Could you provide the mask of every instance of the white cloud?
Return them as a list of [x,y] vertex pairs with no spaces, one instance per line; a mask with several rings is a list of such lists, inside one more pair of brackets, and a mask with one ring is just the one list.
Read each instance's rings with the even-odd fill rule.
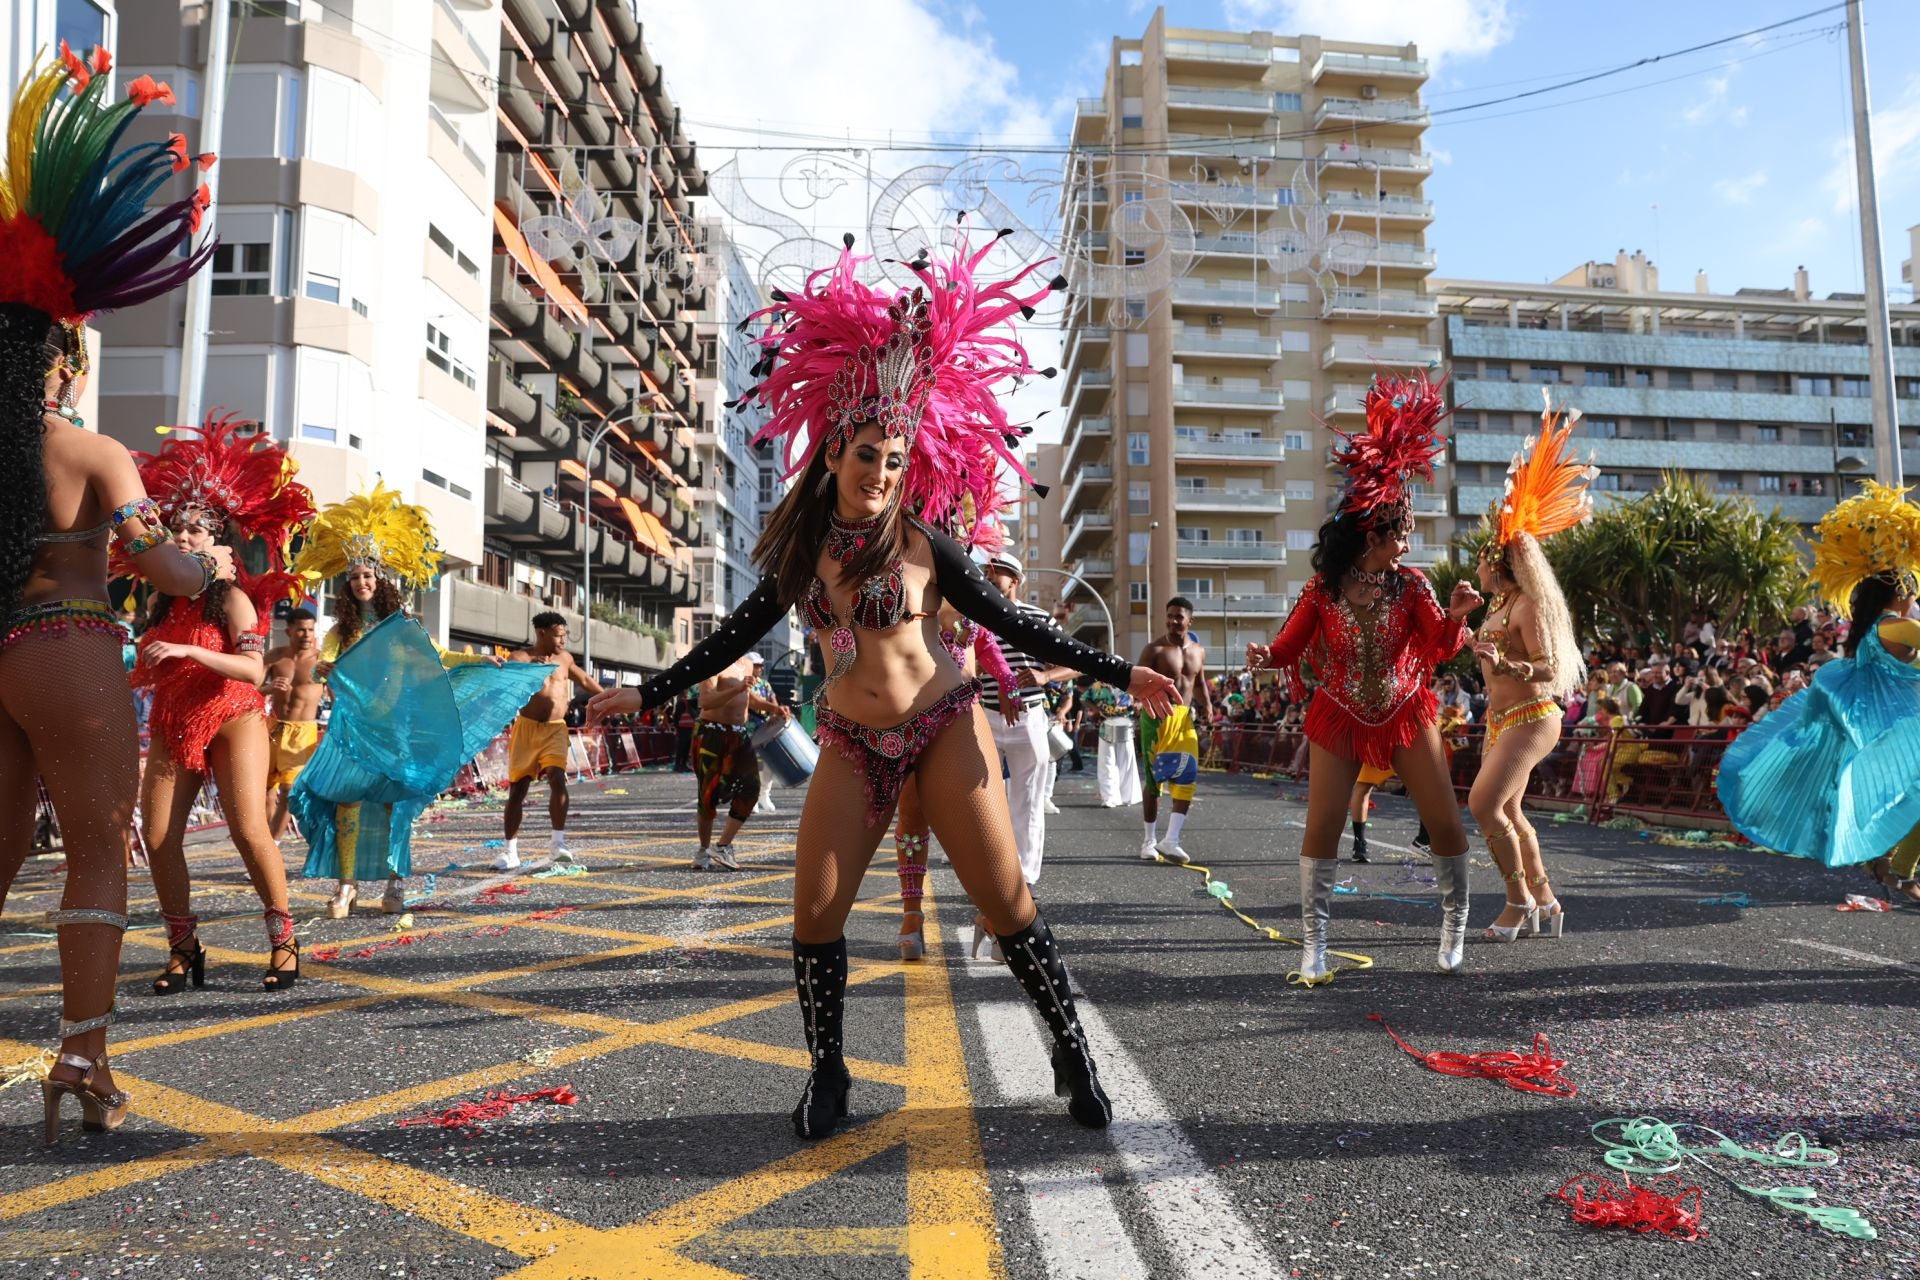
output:
[[1825,221],[1819,217],[1809,216],[1800,219],[1787,228],[1780,236],[1765,246],[1766,253],[1781,253],[1798,250],[1803,251],[1811,244],[1818,244],[1826,237],[1828,228]]
[[1421,55],[1437,64],[1449,58],[1483,56],[1511,40],[1515,29],[1508,0],[1224,0],[1227,26],[1316,35],[1332,40],[1396,44],[1415,42]]
[[1683,110],[1682,115],[1687,123],[1698,126],[1713,123],[1725,123],[1737,126],[1746,123],[1748,112],[1744,105],[1730,105],[1728,99],[1735,68],[1731,68],[1721,75],[1709,77],[1705,85],[1706,92],[1702,98]]
[[[1890,193],[1898,192],[1912,193],[1915,189],[1914,170],[1920,167],[1920,75],[1911,76],[1893,105],[1880,107],[1872,113],[1872,134],[1876,176],[1883,215],[1887,211]],[[1830,166],[1821,184],[1835,213],[1848,213],[1856,207],[1857,187],[1851,130],[1832,144]]]
[[1427,146],[1426,151],[1436,166],[1450,166],[1454,160],[1453,152],[1449,149],[1440,147]]
[[1720,179],[1713,184],[1715,192],[1726,202],[1734,204],[1747,204],[1756,192],[1768,182],[1768,174],[1763,170],[1757,170],[1742,177],[1735,179]]

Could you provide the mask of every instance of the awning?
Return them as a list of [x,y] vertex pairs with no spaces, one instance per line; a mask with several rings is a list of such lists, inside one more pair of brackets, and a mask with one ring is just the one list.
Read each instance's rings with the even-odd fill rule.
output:
[[[585,467],[574,459],[564,459],[559,462],[560,469],[584,481],[588,480],[588,474]],[[611,500],[618,500],[619,495],[611,484],[598,478],[592,478],[591,483],[592,490]]]
[[496,228],[508,252],[538,283],[544,295],[575,321],[584,324],[590,319],[587,307],[560,278],[552,266],[533,252],[508,213],[496,205],[493,210]]
[[619,501],[628,519],[636,540],[653,553],[670,560],[672,556],[671,543],[658,519],[640,507],[638,503],[629,498],[622,497]]

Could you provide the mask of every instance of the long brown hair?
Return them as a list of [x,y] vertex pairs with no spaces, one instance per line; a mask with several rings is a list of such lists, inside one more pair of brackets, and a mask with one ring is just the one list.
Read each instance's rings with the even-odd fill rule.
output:
[[[339,589],[333,596],[330,610],[340,637],[339,648],[342,653],[358,639],[364,622],[363,610],[359,601],[355,599],[343,580]],[[394,613],[404,609],[405,601],[397,585],[383,576],[377,576],[375,591],[369,603],[377,620],[383,620]]]
[[[819,557],[837,501],[837,477],[827,469],[827,449],[817,450],[793,486],[772,511],[750,557],[774,581],[780,602],[790,608],[799,603],[816,574]],[[906,550],[908,524],[901,507],[905,484],[896,482],[878,525],[844,571],[839,586],[856,593],[867,581],[889,571]]]

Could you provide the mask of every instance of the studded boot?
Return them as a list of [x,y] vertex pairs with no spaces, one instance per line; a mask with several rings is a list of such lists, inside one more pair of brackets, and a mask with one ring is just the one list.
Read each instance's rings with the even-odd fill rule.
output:
[[1051,1056],[1056,1096],[1069,1097],[1068,1112],[1083,1127],[1106,1128],[1112,1117],[1112,1106],[1100,1084],[1072,996],[1070,979],[1047,923],[1037,911],[1032,924],[1017,933],[997,936],[1006,961],[1052,1032],[1055,1045]]
[[802,1139],[814,1140],[830,1136],[848,1113],[848,1096],[851,1080],[842,1055],[843,1020],[847,972],[847,946],[843,937],[827,944],[808,944],[796,940],[792,943],[796,988],[812,1065],[805,1089],[791,1116],[795,1132]]

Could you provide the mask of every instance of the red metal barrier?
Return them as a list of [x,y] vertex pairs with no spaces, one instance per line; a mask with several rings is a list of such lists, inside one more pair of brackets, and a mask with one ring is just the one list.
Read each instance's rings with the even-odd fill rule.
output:
[[[1565,727],[1555,748],[1531,771],[1524,802],[1536,808],[1568,810],[1583,806],[1589,822],[1598,823],[1623,815],[1667,825],[1720,828],[1729,826],[1717,795],[1718,767],[1731,738],[1723,730],[1683,727],[1605,731],[1589,726]],[[1230,772],[1260,772],[1305,779],[1308,757],[1304,735],[1297,729],[1227,724],[1202,727],[1202,765]],[[1450,773],[1457,795],[1464,803],[1480,768],[1485,726],[1471,724],[1451,733]]]

